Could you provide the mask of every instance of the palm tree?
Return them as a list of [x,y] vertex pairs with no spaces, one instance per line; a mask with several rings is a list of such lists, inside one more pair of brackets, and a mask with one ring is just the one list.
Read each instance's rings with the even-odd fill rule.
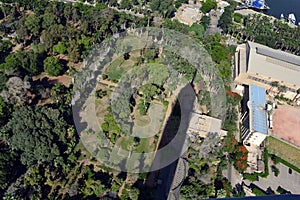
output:
[[287,87],[284,85],[279,85],[278,87],[279,93],[277,94],[284,93],[287,91]]
[[293,101],[295,101],[297,97],[300,93],[300,88],[298,89],[297,89],[296,93],[297,93],[293,99]]
[[272,87],[278,87],[279,86],[279,82],[277,81],[272,81],[271,84]]

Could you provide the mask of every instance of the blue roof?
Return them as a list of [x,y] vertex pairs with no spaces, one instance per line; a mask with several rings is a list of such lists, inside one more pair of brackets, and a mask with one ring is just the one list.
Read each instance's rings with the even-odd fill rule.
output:
[[259,9],[263,7],[263,3],[265,3],[261,0],[255,0],[252,2],[252,6],[256,8],[260,8]]
[[251,123],[251,127],[254,131],[259,132],[263,134],[267,134],[268,133],[267,120],[267,116],[265,108],[266,106],[266,96],[265,89],[261,87],[253,85],[249,85],[249,100],[248,104],[250,111],[250,115],[251,115],[250,119],[252,119]]

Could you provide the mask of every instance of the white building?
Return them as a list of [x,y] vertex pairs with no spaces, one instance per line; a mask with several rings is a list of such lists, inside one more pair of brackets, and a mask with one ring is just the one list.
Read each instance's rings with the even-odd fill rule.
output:
[[218,133],[219,136],[222,137],[226,136],[228,132],[221,129],[222,125],[222,121],[219,119],[211,117],[206,115],[200,114],[196,112],[192,112],[190,115],[190,121],[189,126],[187,132],[188,135],[191,136],[194,134],[196,134],[203,138],[207,137],[208,133]]
[[243,84],[250,85],[252,84],[257,85],[266,89],[270,88],[272,82],[277,81],[278,83],[287,87],[288,91],[294,92],[296,96],[296,91],[300,86],[300,57],[295,55],[291,54],[278,50],[273,49],[263,45],[251,42],[247,42],[246,44],[239,45],[235,57],[235,70],[234,68],[235,81],[239,84]]

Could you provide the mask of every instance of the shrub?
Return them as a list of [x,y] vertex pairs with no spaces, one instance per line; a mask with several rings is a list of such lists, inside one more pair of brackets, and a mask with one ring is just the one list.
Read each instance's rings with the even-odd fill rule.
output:
[[45,72],[46,72],[51,76],[56,76],[60,75],[63,69],[63,66],[59,63],[59,59],[55,57],[47,57],[44,61],[44,68]]
[[62,42],[58,42],[53,48],[53,52],[57,53],[62,54],[66,53],[67,49],[66,45]]
[[253,188],[252,192],[257,196],[264,196],[267,194],[262,190],[261,189],[254,187],[256,188]]
[[141,115],[146,115],[147,113],[148,108],[150,104],[146,101],[145,100],[141,100],[139,104],[138,105],[138,109]]
[[243,16],[239,13],[234,13],[233,18],[234,16],[234,21],[238,23],[241,23]]
[[258,179],[258,177],[257,173],[251,174],[245,173],[244,175],[243,173],[243,178],[244,178],[252,182],[259,180]]
[[100,89],[96,91],[96,97],[101,99],[105,96],[107,95],[107,91]]
[[109,77],[108,76],[107,74],[102,74],[102,79],[105,80]]
[[280,194],[290,194],[292,193],[279,186],[278,187],[276,191]]
[[277,177],[278,176],[280,172],[278,168],[276,166],[274,169],[274,175]]
[[268,161],[269,155],[267,148],[265,148],[264,151],[264,158],[265,168],[265,172],[261,174],[258,175],[264,178],[268,177],[269,173]]
[[216,1],[210,0],[205,0],[207,1],[203,2],[202,3],[201,11],[205,13],[207,13],[211,11],[212,9],[216,9],[217,8],[217,4]]
[[163,101],[163,105],[167,107],[169,104],[169,102],[167,101]]

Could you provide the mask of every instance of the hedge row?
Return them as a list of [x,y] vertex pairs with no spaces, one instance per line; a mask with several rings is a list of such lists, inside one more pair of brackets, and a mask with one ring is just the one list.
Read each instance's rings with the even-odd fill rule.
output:
[[256,187],[254,188],[253,188],[252,192],[257,196],[265,196],[266,194],[264,191]]

